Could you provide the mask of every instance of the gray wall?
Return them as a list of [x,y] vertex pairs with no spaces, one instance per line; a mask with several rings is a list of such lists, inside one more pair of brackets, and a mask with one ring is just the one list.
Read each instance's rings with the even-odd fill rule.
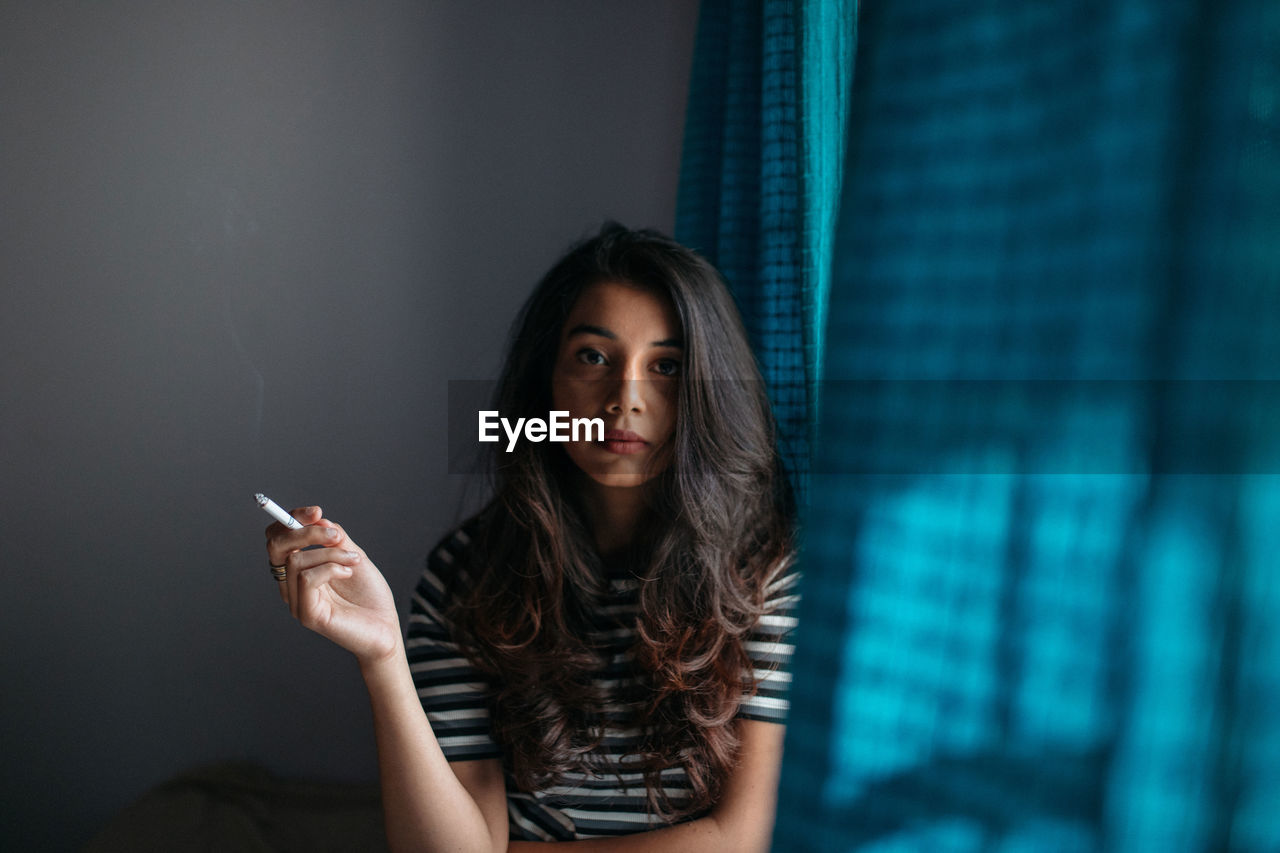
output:
[[287,505],[318,502],[368,549],[400,596],[402,613],[426,549],[455,518],[465,479],[445,473],[445,381],[493,375],[513,313],[540,273],[564,247],[608,217],[670,230],[696,10],[695,0],[457,2],[9,3],[0,8],[0,348],[0,487],[3,777],[0,832],[19,849],[57,849],[81,844],[115,811],[156,783],[194,765],[226,759],[254,760],[283,775],[372,781],[376,768],[368,709],[353,660],[290,620],[266,569],[261,530],[269,521],[250,500],[261,489]]

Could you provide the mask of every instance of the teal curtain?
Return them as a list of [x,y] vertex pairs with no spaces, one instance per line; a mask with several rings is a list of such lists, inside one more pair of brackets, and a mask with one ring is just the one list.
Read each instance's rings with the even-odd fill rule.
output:
[[[804,580],[775,849],[787,851],[1267,851],[1280,846],[1280,320],[1280,5],[1260,0],[978,0],[894,0],[861,8],[826,334],[822,408],[805,525]],[[761,264],[748,245],[769,245],[732,179],[720,184],[724,214],[700,239],[715,239],[735,285]],[[772,307],[759,312],[761,359],[790,371],[795,349],[770,345]],[[787,329],[818,317],[798,309]],[[730,48],[751,40],[731,25]]]
[[817,410],[832,247],[842,165],[848,86],[852,76],[855,0],[704,0],[701,7],[687,114],[676,223],[676,238],[701,252],[721,270],[735,296],[757,353],[779,425],[780,445],[798,491],[803,495]]

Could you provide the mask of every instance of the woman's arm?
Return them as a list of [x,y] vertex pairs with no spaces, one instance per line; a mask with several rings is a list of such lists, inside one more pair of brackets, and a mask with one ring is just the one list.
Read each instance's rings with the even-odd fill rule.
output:
[[744,719],[739,721],[741,742],[738,763],[727,781],[720,800],[709,816],[674,826],[620,837],[556,843],[512,841],[507,849],[512,853],[540,853],[563,847],[574,853],[688,853],[749,853],[769,850],[775,815],[777,788],[782,758],[784,725]]
[[359,662],[372,705],[388,842],[394,851],[475,851],[481,853],[506,850],[508,831],[504,781],[498,760],[449,763],[443,754],[413,685],[393,595],[378,569],[337,524],[322,518],[318,507],[294,510],[293,515],[307,526],[295,531],[276,523],[267,528],[267,549],[271,565],[286,565],[286,578],[279,588],[293,615],[305,626],[352,652]]
[[450,763],[443,753],[420,704],[402,645],[390,659],[361,665],[373,711],[385,824],[391,850],[503,851],[507,848],[508,826],[505,785],[500,760],[494,759]]

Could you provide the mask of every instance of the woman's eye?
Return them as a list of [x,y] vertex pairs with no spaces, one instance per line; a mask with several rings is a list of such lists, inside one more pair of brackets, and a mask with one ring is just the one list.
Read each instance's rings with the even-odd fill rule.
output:
[[679,361],[672,359],[662,359],[655,365],[655,369],[660,375],[667,376],[676,376],[680,374],[681,365]]
[[578,352],[578,359],[583,363],[593,365],[602,365],[606,363],[604,355],[598,351],[593,349],[584,349]]

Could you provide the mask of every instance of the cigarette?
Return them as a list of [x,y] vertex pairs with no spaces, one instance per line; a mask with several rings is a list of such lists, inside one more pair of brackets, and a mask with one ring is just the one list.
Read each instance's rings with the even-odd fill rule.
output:
[[258,505],[277,520],[286,526],[292,529],[303,529],[303,525],[290,515],[271,499],[261,493],[256,493],[255,498]]

